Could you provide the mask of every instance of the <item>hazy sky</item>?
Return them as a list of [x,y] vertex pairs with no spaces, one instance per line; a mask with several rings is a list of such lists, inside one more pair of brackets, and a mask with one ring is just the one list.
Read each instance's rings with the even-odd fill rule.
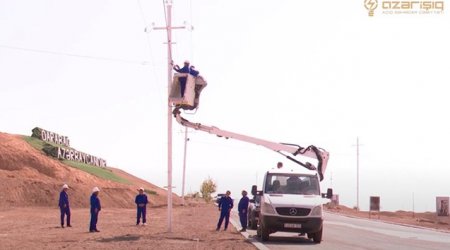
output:
[[[312,144],[330,151],[330,160],[322,188],[332,187],[340,196],[341,203],[351,207],[356,204],[356,137],[360,138],[360,203],[362,209],[368,209],[369,195],[381,196],[381,208],[387,210],[411,210],[414,202],[416,211],[435,210],[435,196],[450,196],[450,164],[447,149],[450,140],[448,110],[450,103],[448,96],[450,47],[450,17],[446,8],[442,14],[383,14],[380,1],[373,17],[369,17],[363,1],[247,1],[175,0],[173,7],[173,25],[182,25],[185,21],[194,26],[194,31],[174,30],[173,60],[180,65],[186,58],[192,62],[209,83],[203,92],[199,108],[195,114],[183,114],[187,119],[228,130],[274,141],[295,143],[304,146]],[[108,1],[0,0],[0,132],[31,135],[31,129],[37,126],[69,137],[74,148],[106,159],[109,165],[120,168],[160,186],[167,186],[167,60],[166,33],[162,31],[143,32],[146,27],[165,25],[163,0]],[[241,191],[256,183],[261,186],[263,173],[280,161],[291,164],[279,155],[259,146],[219,138],[196,131],[189,133],[186,191],[198,191],[202,181],[209,176],[217,181],[220,192],[230,189],[236,199]],[[181,193],[184,128],[173,122],[173,165],[175,192]]]

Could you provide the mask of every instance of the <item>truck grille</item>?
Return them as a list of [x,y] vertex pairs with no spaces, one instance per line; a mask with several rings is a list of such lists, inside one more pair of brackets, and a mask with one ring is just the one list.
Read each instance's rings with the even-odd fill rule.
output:
[[288,216],[306,216],[310,213],[311,209],[303,208],[285,207],[277,207],[276,210],[278,214]]

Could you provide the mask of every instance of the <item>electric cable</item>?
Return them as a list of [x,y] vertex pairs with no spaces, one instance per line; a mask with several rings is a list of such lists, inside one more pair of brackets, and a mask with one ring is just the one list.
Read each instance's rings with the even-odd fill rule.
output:
[[61,52],[45,50],[29,48],[20,47],[7,45],[1,45],[0,43],[0,48],[23,51],[38,53],[55,55],[62,56],[75,57],[87,59],[98,60],[117,62],[147,66],[149,63],[145,61],[130,60],[117,58],[102,57],[86,55],[75,54],[73,53]]
[[[155,58],[153,54],[153,49],[151,45],[151,41],[149,37],[148,33],[146,33],[146,37],[147,43],[149,47],[149,51],[151,64],[153,68],[153,77],[156,83],[152,85],[152,86],[156,87],[156,91],[160,92],[161,88],[160,87],[160,83],[162,83],[162,81],[159,76],[156,72],[157,72],[155,61]],[[140,12],[143,21],[144,27],[147,27],[148,25],[147,19],[145,18],[145,14],[140,1],[141,0],[137,0],[137,2]],[[160,103],[163,105],[164,101],[161,95],[158,95],[160,100]]]

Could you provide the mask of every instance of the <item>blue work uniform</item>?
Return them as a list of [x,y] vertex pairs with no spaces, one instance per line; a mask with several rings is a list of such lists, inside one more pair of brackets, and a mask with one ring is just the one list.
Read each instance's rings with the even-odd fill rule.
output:
[[[184,95],[186,86],[187,78],[188,77],[179,77],[180,87],[181,96],[183,99]],[[183,68],[179,69],[175,68],[173,69],[179,73],[190,73],[190,70],[188,66],[186,64]]]
[[225,219],[224,231],[225,230],[226,230],[228,226],[229,222],[230,212],[233,207],[233,200],[231,197],[223,196],[219,201],[218,205],[220,212],[220,217],[217,225],[217,229],[215,230],[219,230],[224,219]]
[[146,206],[148,202],[147,195],[145,194],[138,194],[135,199],[135,203],[137,204],[137,220],[136,225],[139,225],[141,217],[142,215],[142,223],[146,223]]
[[92,194],[90,198],[90,211],[91,215],[90,226],[89,231],[92,232],[98,231],[97,228],[98,215],[101,209],[101,206],[100,201],[97,195],[93,194]]
[[192,67],[191,65],[190,70],[189,74],[190,74],[195,77],[197,77],[199,75],[199,71],[195,70],[193,65]]
[[69,202],[68,194],[64,190],[60,192],[59,203],[60,210],[61,216],[60,214],[61,227],[64,227],[64,218],[67,214],[67,226],[71,226],[70,220],[71,216]]
[[249,202],[249,198],[247,196],[243,196],[240,200],[238,204],[238,212],[240,220],[241,225],[244,230],[248,229],[247,228],[247,214]]

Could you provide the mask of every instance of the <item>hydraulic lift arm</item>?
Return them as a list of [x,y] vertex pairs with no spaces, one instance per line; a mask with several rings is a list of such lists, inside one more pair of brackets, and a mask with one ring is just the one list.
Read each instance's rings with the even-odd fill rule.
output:
[[[191,122],[181,116],[179,108],[175,108],[173,113],[178,123],[184,126],[216,135],[219,137],[230,138],[262,146],[281,154],[298,164],[310,170],[317,170],[321,182],[323,179],[329,157],[329,152],[311,145],[305,148],[295,144],[283,143],[278,143],[256,138],[223,130],[213,126],[208,126]],[[315,159],[318,162],[317,167],[308,162],[304,163],[292,157],[299,155]]]

